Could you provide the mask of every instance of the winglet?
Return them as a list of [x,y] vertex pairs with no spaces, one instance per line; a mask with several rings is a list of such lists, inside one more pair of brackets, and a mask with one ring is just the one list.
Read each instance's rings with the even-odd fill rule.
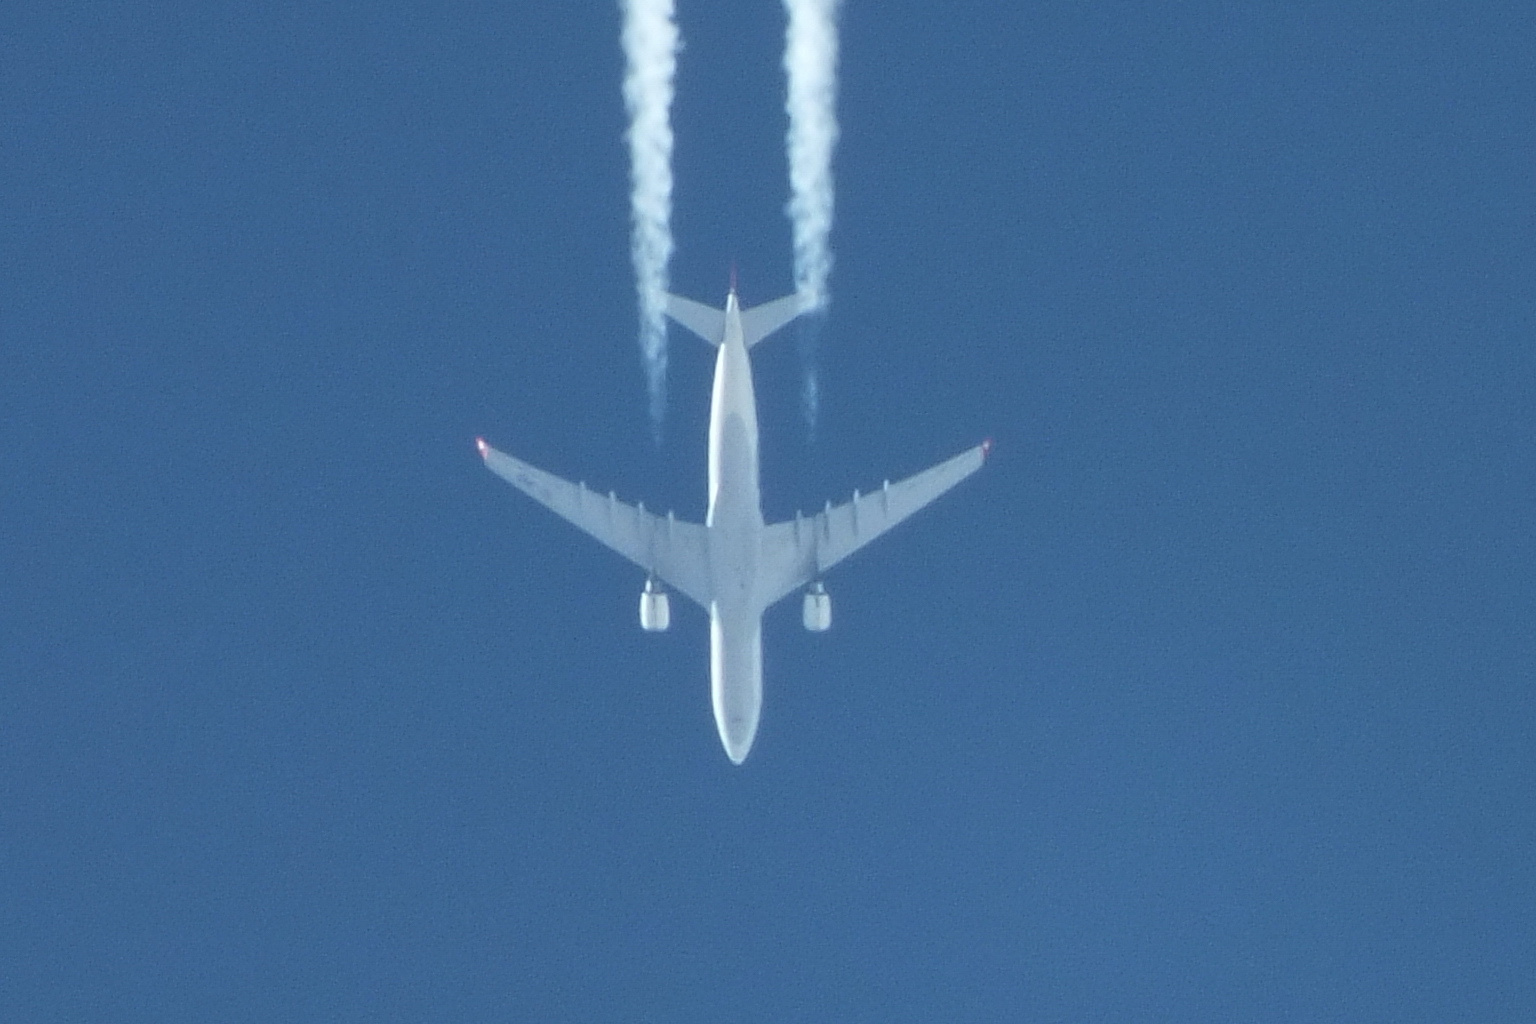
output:
[[987,437],[981,444],[981,449],[984,460],[990,455],[993,445],[993,438]]
[[490,447],[483,437],[477,437],[475,442],[478,451],[482,459],[487,458]]
[[731,263],[730,274],[730,281],[729,290],[731,294],[737,293],[737,266],[734,258]]

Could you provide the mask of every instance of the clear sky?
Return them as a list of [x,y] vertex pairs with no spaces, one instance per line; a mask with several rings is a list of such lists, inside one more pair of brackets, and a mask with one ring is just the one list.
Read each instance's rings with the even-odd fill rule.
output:
[[[766,512],[777,518],[918,469],[993,435],[998,449],[986,471],[830,575],[836,628],[809,637],[790,606],[768,616],[763,727],[745,767],[728,764],[710,720],[704,616],[679,607],[671,634],[641,635],[638,573],[483,470],[475,435],[556,472],[692,518],[702,514],[710,352],[676,332],[664,445],[652,444],[636,338],[616,6],[610,3],[51,3],[0,9],[0,1020],[23,1022],[564,1021],[1527,1022],[1536,1018],[1536,709],[1533,705],[1536,23],[1527,3],[847,3],[845,7],[831,316],[820,348],[822,423],[807,439],[793,338],[759,351]],[[789,290],[780,5],[680,3],[674,287],[718,303],[734,258],[749,304]]]

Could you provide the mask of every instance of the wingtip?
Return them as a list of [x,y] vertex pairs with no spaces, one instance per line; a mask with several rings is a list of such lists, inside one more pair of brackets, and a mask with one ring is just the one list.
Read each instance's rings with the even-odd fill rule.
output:
[[984,459],[990,456],[994,443],[992,438],[988,437],[982,441],[980,447]]
[[476,447],[479,454],[483,459],[487,457],[489,450],[489,446],[483,437],[477,437],[475,441]]

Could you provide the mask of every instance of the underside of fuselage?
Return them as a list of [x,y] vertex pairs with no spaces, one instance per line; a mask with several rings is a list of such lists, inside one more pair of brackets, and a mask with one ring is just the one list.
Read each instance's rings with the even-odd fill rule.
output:
[[750,361],[743,339],[739,306],[733,290],[726,303],[724,335],[717,354],[709,433],[709,506],[707,518],[713,599],[711,606],[711,699],[719,735],[729,757],[738,764],[747,756],[756,733],[761,708],[761,607],[757,591],[763,527],[759,492],[756,408]]
[[758,727],[762,701],[762,665],[761,620],[759,615],[733,616],[714,605],[711,610],[711,702],[719,736],[729,758],[736,764],[742,763],[751,749]]
[[707,517],[713,599],[711,606],[711,694],[713,711],[722,744],[733,762],[740,764],[748,754],[758,727],[762,697],[761,618],[758,583],[763,527],[759,492],[756,408],[750,361],[742,334],[740,310],[733,290],[726,301],[724,334],[717,354],[709,432],[709,507]]

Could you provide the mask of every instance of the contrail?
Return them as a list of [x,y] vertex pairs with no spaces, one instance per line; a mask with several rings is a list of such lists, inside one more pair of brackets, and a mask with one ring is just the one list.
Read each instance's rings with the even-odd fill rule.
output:
[[679,41],[672,0],[620,0],[624,18],[622,41],[627,61],[623,92],[631,123],[627,135],[631,157],[632,260],[635,268],[640,320],[639,338],[647,376],[653,433],[659,445],[666,404],[667,349],[664,310],[668,281],[668,264],[674,248],[670,225],[673,135],[669,117]]
[[[835,113],[837,52],[838,46],[836,18],[839,0],[783,0],[788,17],[784,63],[787,79],[786,111],[788,116],[787,146],[791,193],[786,209],[792,223],[796,287],[823,315],[829,301],[828,282],[832,265],[829,237],[832,223],[834,197],[831,164],[838,131]],[[814,434],[818,406],[814,341],[818,325],[811,324],[801,330],[801,352],[806,376],[802,396],[807,423]]]

